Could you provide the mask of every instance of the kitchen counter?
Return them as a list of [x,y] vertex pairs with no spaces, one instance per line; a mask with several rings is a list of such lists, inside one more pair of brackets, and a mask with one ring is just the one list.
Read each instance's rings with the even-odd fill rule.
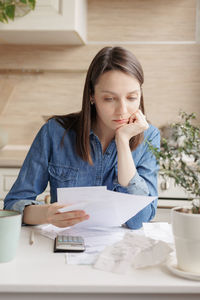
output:
[[169,299],[175,300],[192,299],[199,299],[200,295],[200,282],[189,280],[177,277],[168,271],[165,265],[158,267],[139,269],[133,269],[131,274],[122,275],[98,270],[89,265],[66,265],[65,254],[61,253],[53,253],[53,240],[46,238],[35,232],[35,240],[33,245],[29,245],[29,239],[31,227],[22,227],[20,243],[16,258],[12,262],[0,264],[0,298],[5,299],[72,299],[76,300],[91,299],[138,299],[142,300]]

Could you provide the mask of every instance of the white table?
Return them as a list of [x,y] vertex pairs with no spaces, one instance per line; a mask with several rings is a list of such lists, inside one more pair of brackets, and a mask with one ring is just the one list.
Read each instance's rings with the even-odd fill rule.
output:
[[192,281],[176,277],[169,272],[165,266],[150,268],[142,270],[134,270],[131,275],[120,275],[101,271],[94,269],[90,266],[72,265],[65,264],[65,255],[61,253],[53,253],[53,242],[54,241],[35,233],[35,241],[33,245],[29,245],[29,239],[30,227],[22,228],[20,244],[16,258],[12,262],[0,264],[0,299],[4,300],[11,299],[19,300],[36,299],[38,300],[43,299],[71,299],[75,300],[106,299],[141,299],[155,300],[158,299],[182,299],[200,299],[200,281]]

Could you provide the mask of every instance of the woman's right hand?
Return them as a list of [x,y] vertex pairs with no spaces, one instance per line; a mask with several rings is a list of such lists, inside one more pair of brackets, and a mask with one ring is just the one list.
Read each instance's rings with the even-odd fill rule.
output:
[[65,212],[59,212],[58,210],[61,208],[68,206],[69,205],[61,205],[57,203],[52,203],[54,204],[49,204],[46,213],[46,219],[48,224],[51,224],[61,228],[66,227],[68,227],[76,224],[89,219],[89,215],[88,215],[82,210],[76,210]]

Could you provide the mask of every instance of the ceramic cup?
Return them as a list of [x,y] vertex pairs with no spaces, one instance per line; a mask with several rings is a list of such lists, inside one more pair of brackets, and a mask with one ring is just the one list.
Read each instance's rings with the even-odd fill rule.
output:
[[171,210],[172,229],[174,236],[176,251],[176,253],[178,268],[186,272],[200,274],[200,215],[196,214],[180,212],[180,209],[187,209],[192,207],[176,207]]
[[0,210],[0,263],[4,262],[8,262],[12,260],[15,257],[19,241],[20,234],[21,228],[21,215],[19,212],[11,210]]

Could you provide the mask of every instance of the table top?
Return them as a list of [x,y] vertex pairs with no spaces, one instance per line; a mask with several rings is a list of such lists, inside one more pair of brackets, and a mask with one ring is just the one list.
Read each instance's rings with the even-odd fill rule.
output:
[[53,245],[54,241],[35,232],[35,240],[33,245],[29,245],[29,240],[31,227],[22,227],[19,247],[16,258],[12,261],[8,263],[0,263],[0,293],[11,292],[37,292],[76,293],[134,293],[132,294],[145,293],[189,293],[196,294],[200,293],[200,282],[177,277],[169,272],[166,266],[148,268],[144,269],[133,270],[131,274],[124,275],[101,271],[94,268],[88,265],[69,265],[65,263],[65,253],[53,253]]

